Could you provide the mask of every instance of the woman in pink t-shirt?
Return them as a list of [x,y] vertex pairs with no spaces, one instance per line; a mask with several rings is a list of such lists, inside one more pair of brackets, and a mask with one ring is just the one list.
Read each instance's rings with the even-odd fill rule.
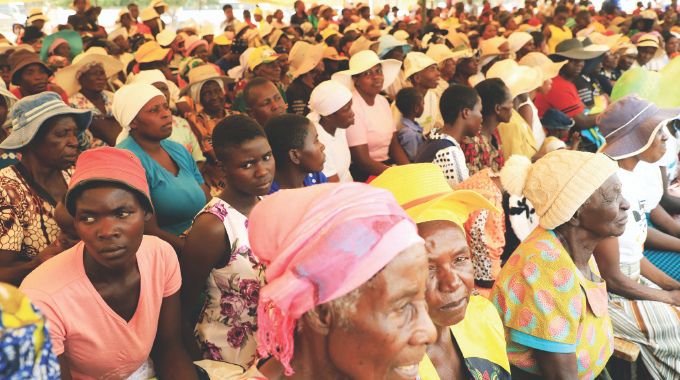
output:
[[371,50],[365,50],[353,55],[349,63],[349,70],[339,72],[333,75],[333,79],[343,83],[353,91],[353,100],[352,107],[355,117],[354,124],[345,131],[352,160],[351,170],[353,178],[358,181],[364,181],[370,176],[376,176],[383,172],[388,167],[388,163],[405,164],[411,162],[396,138],[396,127],[388,101],[379,93],[393,83],[400,71],[401,62],[391,59],[380,60],[376,53]]
[[197,379],[197,372],[182,344],[180,330],[180,293],[181,279],[178,260],[171,246],[158,238],[144,235],[144,223],[151,217],[153,210],[144,170],[138,158],[129,151],[106,147],[87,151],[80,155],[65,198],[66,209],[72,215],[75,230],[82,241],[37,268],[23,281],[21,288],[47,317],[50,336],[61,367],[62,379],[93,379],[150,378],[154,373],[160,378]]

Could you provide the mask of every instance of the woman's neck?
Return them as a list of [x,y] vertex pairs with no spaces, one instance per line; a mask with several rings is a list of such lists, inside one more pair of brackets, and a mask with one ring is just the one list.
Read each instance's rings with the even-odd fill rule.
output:
[[304,187],[304,180],[308,173],[302,171],[300,167],[292,164],[284,164],[279,166],[276,170],[275,179],[278,183],[281,189],[292,189]]
[[240,192],[235,190],[227,184],[222,192],[220,193],[219,198],[226,202],[235,209],[248,218],[250,212],[255,205],[259,202],[260,198],[256,195]]
[[418,84],[416,84],[412,87],[418,92],[418,94],[424,97],[427,93],[429,89],[425,87]]
[[332,136],[335,136],[336,130],[337,132],[337,127],[332,124],[328,119],[322,116],[321,116],[319,120],[319,123],[326,132]]
[[491,135],[497,128],[499,124],[499,123],[498,119],[496,115],[485,115],[483,118],[482,124],[481,133],[487,137],[491,136]]
[[138,271],[136,255],[123,267],[115,270],[102,266],[87,253],[88,248],[85,246],[83,254],[83,264],[86,275],[91,282],[100,284],[105,283],[109,284],[119,282],[127,277],[135,271]]
[[576,266],[582,273],[586,274],[590,271],[588,263],[592,255],[593,251],[602,238],[594,235],[590,232],[582,228],[565,223],[555,229],[555,232]]
[[158,152],[162,149],[160,140],[151,140],[140,136],[132,130],[130,134],[137,144],[147,153],[151,155]]
[[462,131],[463,130],[462,126],[458,123],[452,125],[450,124],[445,124],[441,131],[445,134],[446,134],[452,137],[459,143],[461,142],[463,137],[464,137]]
[[22,152],[21,165],[27,170],[33,181],[41,185],[45,185],[54,175],[60,175],[61,170],[48,166],[43,163],[28,150]]
[[637,165],[640,160],[637,156],[632,156],[634,157],[630,157],[618,160],[617,162],[620,168],[624,169],[628,171],[633,171]]
[[206,114],[212,118],[221,118],[225,116],[225,112],[224,108],[212,109],[204,107],[203,110]]
[[[328,379],[347,380],[346,376],[340,373],[331,362],[327,353],[327,344],[322,337],[310,331],[305,340],[307,344],[303,344],[302,339],[295,339],[295,347],[293,359],[290,364],[295,373],[286,379],[292,380],[315,379]],[[303,331],[300,335],[306,335]]]
[[375,102],[375,97],[376,99],[377,94],[369,94],[364,92],[357,88],[357,91],[362,98],[369,106],[373,106]]

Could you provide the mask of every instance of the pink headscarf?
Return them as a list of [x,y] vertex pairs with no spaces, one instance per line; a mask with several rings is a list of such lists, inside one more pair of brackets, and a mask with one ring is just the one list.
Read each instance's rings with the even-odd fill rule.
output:
[[252,251],[266,267],[267,284],[261,289],[258,308],[258,350],[261,356],[273,355],[281,362],[287,376],[293,373],[290,363],[294,350],[294,330],[297,319],[316,306],[344,296],[369,280],[403,250],[422,241],[414,224],[388,191],[359,183],[323,184],[295,190],[283,190],[267,197],[252,210],[249,219],[249,237]]

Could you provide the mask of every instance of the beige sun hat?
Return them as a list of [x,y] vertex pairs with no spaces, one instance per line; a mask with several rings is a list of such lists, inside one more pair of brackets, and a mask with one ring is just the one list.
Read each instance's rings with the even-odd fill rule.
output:
[[444,44],[431,44],[427,50],[426,55],[435,61],[439,64],[443,62],[448,59],[456,59],[456,55]]
[[510,90],[511,96],[514,98],[522,94],[528,93],[540,87],[543,83],[543,74],[540,69],[533,67],[519,65],[517,62],[511,59],[495,62],[487,72],[486,78],[498,78],[502,80]]
[[494,59],[494,58],[506,53],[509,53],[509,49],[508,40],[503,37],[494,37],[489,39],[481,41],[479,45],[480,57],[480,67],[483,67]]
[[217,68],[213,65],[209,64],[205,64],[192,68],[188,74],[189,84],[180,91],[180,96],[188,95],[193,87],[209,80],[221,81],[225,86],[234,82],[234,79],[220,74]]
[[46,22],[50,19],[43,13],[42,9],[38,8],[31,8],[28,13],[27,18],[26,25],[30,25],[35,21],[41,20]]
[[526,55],[520,59],[519,64],[523,66],[527,66],[537,68],[542,72],[543,76],[543,81],[556,77],[559,73],[562,67],[568,63],[568,61],[554,62],[548,58],[545,54],[537,52],[531,52]]
[[512,32],[508,37],[507,42],[508,40],[509,51],[512,53],[516,53],[525,45],[529,42],[533,40],[533,38],[530,33],[524,32]]
[[390,86],[398,76],[401,68],[401,61],[390,59],[381,60],[373,50],[363,50],[352,56],[349,62],[349,69],[335,73],[331,78],[343,84],[353,91],[354,87],[352,76],[362,73],[379,64],[382,66],[384,79],[383,90]]
[[81,86],[78,79],[83,72],[87,70],[93,65],[100,64],[104,69],[107,79],[123,70],[123,65],[120,61],[109,55],[103,47],[92,47],[85,52],[78,55],[74,58],[72,64],[58,71],[55,75],[55,83],[66,91],[66,93],[70,96],[76,93],[80,90]]
[[322,44],[313,45],[304,41],[297,41],[290,50],[288,61],[290,64],[290,73],[293,79],[294,79],[313,70],[323,59],[324,45]]
[[420,52],[409,52],[406,56],[404,60],[404,78],[408,79],[408,78],[417,73],[433,65],[437,65],[436,61],[428,56],[424,53]]
[[349,50],[350,57],[362,51],[371,50],[376,49],[379,44],[379,41],[374,41],[370,40],[364,36],[360,36],[358,39],[353,42]]

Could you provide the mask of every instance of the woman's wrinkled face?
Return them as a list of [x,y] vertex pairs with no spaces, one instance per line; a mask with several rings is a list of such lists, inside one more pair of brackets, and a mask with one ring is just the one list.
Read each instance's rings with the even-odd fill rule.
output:
[[434,64],[415,74],[414,75],[414,79],[424,87],[428,89],[433,89],[437,87],[440,77],[440,73],[437,65]]
[[274,62],[262,63],[255,67],[254,72],[257,76],[263,77],[275,83],[280,82],[281,78],[281,67],[278,61],[272,61]]
[[357,75],[353,76],[354,84],[357,90],[370,96],[376,96],[381,92],[384,84],[384,78],[383,69],[381,64],[378,64],[373,67]]
[[436,326],[452,326],[463,320],[474,285],[474,271],[471,256],[463,230],[453,222],[447,221],[433,221],[418,224],[419,235],[424,239],[428,254],[428,283],[426,297],[429,308],[429,315]]
[[660,128],[655,135],[651,145],[643,152],[639,154],[640,160],[651,163],[654,163],[658,161],[662,158],[666,151],[666,143],[665,143],[668,138],[665,131],[665,128]]
[[166,99],[163,95],[158,95],[150,100],[139,112],[131,124],[131,128],[135,135],[148,140],[159,141],[168,138],[172,132],[172,119],[170,110]]
[[73,165],[77,159],[78,151],[78,130],[76,122],[72,116],[56,116],[45,121],[35,138],[31,141],[27,147],[32,153],[38,157],[40,162],[47,167],[63,170]]
[[55,55],[61,56],[70,59],[71,53],[71,48],[69,44],[67,43],[61,43],[54,51]]
[[135,262],[137,252],[141,244],[144,232],[144,225],[148,215],[133,192],[111,185],[83,190],[75,202],[75,211],[74,226],[77,234],[85,244],[85,261],[92,260],[101,266],[113,270],[125,268]]
[[252,88],[249,98],[247,100],[249,109],[248,110],[249,114],[261,125],[264,125],[270,119],[276,116],[286,113],[287,105],[277,87],[273,83],[269,82],[259,86]]
[[21,70],[19,76],[19,85],[23,95],[34,95],[46,91],[48,83],[49,75],[43,66],[37,63],[28,65]]
[[417,244],[401,252],[363,288],[354,310],[347,313],[348,324],[344,326],[334,323],[327,335],[327,348],[330,359],[334,367],[348,378],[357,380],[380,379],[414,379],[418,374],[418,365],[425,353],[427,345],[433,343],[436,337],[436,332],[428,314],[425,293],[427,282],[427,257],[423,244]]
[[621,183],[615,173],[606,180],[588,199],[578,210],[575,217],[579,221],[580,227],[599,237],[607,237],[620,236],[625,230],[627,219],[627,211],[631,205],[625,200],[621,193]]
[[300,166],[305,170],[309,172],[319,172],[323,171],[325,161],[326,157],[324,152],[325,146],[318,140],[318,134],[314,125],[310,122],[307,126],[307,134],[305,138],[303,147],[299,151]]
[[200,93],[200,102],[203,107],[209,110],[214,111],[221,110],[219,109],[224,108],[226,97],[224,91],[216,81],[210,80],[204,84],[201,88]]
[[275,171],[275,163],[269,143],[265,137],[257,137],[251,140],[246,141],[239,146],[226,148],[223,152],[218,152],[227,184],[232,190],[242,194],[261,196],[269,194]]
[[107,84],[107,80],[105,71],[102,65],[95,65],[82,74],[79,79],[79,83],[83,89],[94,92],[101,92],[106,88]]

